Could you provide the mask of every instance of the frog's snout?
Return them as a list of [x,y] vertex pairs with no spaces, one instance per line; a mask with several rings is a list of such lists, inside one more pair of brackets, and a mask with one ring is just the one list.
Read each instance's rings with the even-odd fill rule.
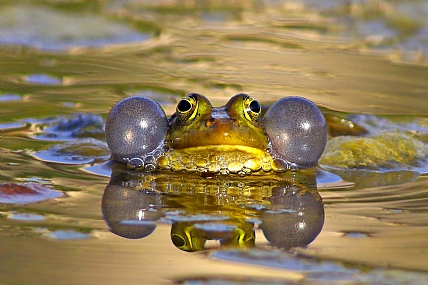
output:
[[237,119],[231,118],[220,118],[210,117],[206,122],[206,124],[204,124],[208,127],[226,127],[232,125],[237,125],[238,123]]

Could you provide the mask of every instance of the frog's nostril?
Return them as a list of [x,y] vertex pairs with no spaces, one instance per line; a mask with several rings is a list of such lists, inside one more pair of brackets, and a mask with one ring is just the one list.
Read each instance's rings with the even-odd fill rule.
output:
[[206,125],[207,127],[211,126],[215,123],[216,119],[211,117],[212,118],[210,118],[206,121]]
[[205,125],[208,127],[212,126],[216,126],[220,127],[221,126],[225,126],[238,125],[238,120],[233,118],[215,118],[211,117],[206,121]]

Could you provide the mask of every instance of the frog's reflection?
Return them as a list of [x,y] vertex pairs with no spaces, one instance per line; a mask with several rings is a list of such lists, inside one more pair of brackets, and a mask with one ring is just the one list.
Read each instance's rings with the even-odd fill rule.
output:
[[171,231],[171,239],[174,245],[178,248],[185,251],[193,251],[204,250],[207,240],[218,240],[222,246],[254,246],[255,242],[255,236],[253,223],[242,221],[233,220],[228,217],[209,217],[197,216],[195,217],[186,217],[183,219],[173,219]]
[[156,222],[163,214],[160,209],[162,205],[162,194],[143,190],[136,190],[132,187],[123,185],[117,185],[110,183],[105,189],[102,201],[102,207],[103,217],[113,233],[126,238],[135,239],[146,237],[151,234],[156,228]]
[[305,191],[294,185],[287,187],[277,187],[272,190],[272,195],[270,198],[271,204],[268,210],[262,212],[261,217],[262,223],[260,227],[263,231],[264,235],[271,245],[287,249],[293,247],[304,246],[312,242],[318,235],[321,231],[324,221],[324,210],[321,198],[316,190],[309,191]]
[[102,200],[102,210],[104,219],[112,232],[122,237],[133,239],[142,238],[151,234],[156,228],[157,223],[171,223],[171,241],[178,248],[185,251],[196,251],[208,248],[215,240],[222,246],[251,247],[255,245],[257,226],[272,246],[286,249],[299,246],[305,246],[314,240],[321,231],[324,221],[324,210],[321,198],[316,189],[315,173],[309,171],[281,174],[281,176],[221,177],[207,178],[185,174],[137,173],[118,166],[113,169],[111,180],[105,190]]

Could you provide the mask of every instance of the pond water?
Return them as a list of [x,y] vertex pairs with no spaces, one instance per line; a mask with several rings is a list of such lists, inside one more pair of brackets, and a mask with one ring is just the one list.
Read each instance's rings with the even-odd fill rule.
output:
[[[0,284],[428,284],[428,26],[426,2],[258,1],[146,1],[90,1],[73,3],[57,2],[36,3],[7,2],[0,5],[1,85]],[[235,93],[246,92],[266,107],[283,97],[294,95],[306,97],[316,103],[329,120],[331,136],[328,149],[315,169],[271,175],[201,177],[191,172],[136,172],[109,160],[110,153],[105,142],[103,127],[109,110],[118,101],[131,95],[141,95],[156,100],[170,116],[181,97],[191,92],[203,93],[215,107],[225,104]],[[345,139],[339,135],[351,134],[358,126],[363,130],[355,137]],[[344,139],[349,146],[339,145]]]

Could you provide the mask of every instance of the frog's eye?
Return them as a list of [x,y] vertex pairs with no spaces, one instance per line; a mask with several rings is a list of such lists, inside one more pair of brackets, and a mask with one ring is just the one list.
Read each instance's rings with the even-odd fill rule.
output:
[[194,228],[192,224],[188,222],[180,222],[174,221],[171,227],[171,240],[174,245],[181,250],[191,252],[196,251],[203,250],[205,245],[206,239],[202,237],[195,233]]
[[197,113],[198,107],[198,101],[194,95],[190,94],[179,102],[176,109],[177,114],[179,117],[181,121],[189,121],[194,119]]
[[247,119],[251,121],[257,121],[260,115],[261,111],[261,107],[258,101],[248,96],[246,96],[243,98],[244,110],[244,114]]
[[171,239],[173,243],[176,247],[181,249],[184,248],[185,248],[186,244],[185,240],[181,235],[175,234],[171,234]]

